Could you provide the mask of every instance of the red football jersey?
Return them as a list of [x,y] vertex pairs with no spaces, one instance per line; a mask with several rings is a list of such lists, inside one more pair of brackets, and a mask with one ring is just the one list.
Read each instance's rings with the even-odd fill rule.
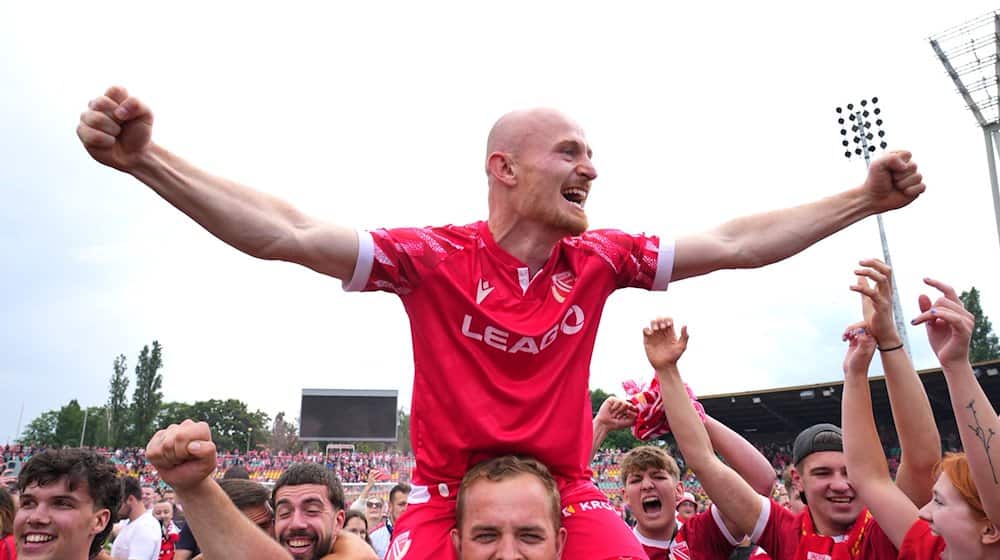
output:
[[633,528],[633,533],[642,545],[650,560],[727,560],[741,539],[733,539],[724,528],[722,519],[714,508],[710,509],[695,515],[682,524],[678,522],[679,527],[673,539],[666,541],[651,539],[642,535],[637,528]]
[[945,542],[941,537],[931,533],[929,523],[919,518],[908,531],[901,544],[898,560],[939,560],[945,548]]
[[898,553],[891,541],[867,510],[863,510],[848,534],[840,536],[828,536],[812,535],[804,528],[807,524],[806,516],[810,515],[808,507],[797,515],[770,499],[770,511],[761,531],[756,530],[750,539],[761,547],[775,560],[791,560],[807,557],[809,547],[826,550],[822,552],[812,552],[812,557],[818,560],[879,560],[887,558],[896,558]]
[[532,277],[527,267],[496,244],[485,221],[463,226],[379,230],[359,235],[359,256],[352,279],[344,284],[345,290],[384,290],[399,295],[410,319],[415,367],[411,417],[411,441],[416,460],[413,479],[419,485],[460,480],[469,467],[489,458],[512,453],[532,455],[546,464],[562,480],[587,479],[593,420],[588,393],[589,368],[597,328],[607,296],[620,287],[666,290],[673,264],[673,243],[661,245],[658,238],[628,234],[615,230],[597,230],[561,240],[542,269]]

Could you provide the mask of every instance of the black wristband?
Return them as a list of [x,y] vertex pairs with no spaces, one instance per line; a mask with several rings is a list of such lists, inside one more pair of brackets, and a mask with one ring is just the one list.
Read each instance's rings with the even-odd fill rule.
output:
[[888,352],[896,350],[903,348],[904,345],[901,342],[899,345],[892,347],[888,348],[884,348],[878,347],[879,352]]

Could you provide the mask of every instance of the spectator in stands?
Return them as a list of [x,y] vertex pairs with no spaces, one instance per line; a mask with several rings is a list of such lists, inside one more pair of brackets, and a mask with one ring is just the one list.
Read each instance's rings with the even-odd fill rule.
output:
[[[147,446],[147,456],[165,482],[174,488],[179,500],[185,504],[188,523],[200,538],[199,546],[207,559],[238,558],[245,560],[268,560],[290,557],[289,552],[257,527],[235,507],[223,490],[210,477],[217,465],[216,449],[207,423],[186,420],[179,425],[173,425],[156,433]],[[329,510],[324,510],[328,486],[324,483],[291,484],[292,480],[315,480],[313,474],[293,465],[282,477],[272,497],[282,507],[283,519],[275,521],[275,534],[285,532],[286,539],[291,533],[287,529],[305,534],[299,527],[311,521],[313,517],[330,517]],[[309,557],[333,559],[350,558],[366,559],[374,558],[374,553],[356,536],[345,531],[338,535],[331,551],[313,547]],[[310,464],[324,472],[321,466]]]
[[18,478],[20,505],[14,518],[14,533],[19,558],[49,558],[61,560],[85,560],[98,554],[109,534],[121,501],[121,485],[114,466],[95,452],[81,449],[46,450],[34,455],[23,466]]
[[178,542],[180,530],[173,522],[173,504],[161,497],[158,502],[154,504],[152,511],[154,516],[160,524],[161,534],[161,538],[159,560],[174,560],[176,543]]
[[389,497],[389,502],[388,515],[384,524],[380,527],[372,531],[370,536],[372,544],[377,554],[380,558],[385,559],[393,533],[394,526],[398,518],[406,509],[408,502],[408,498],[411,488],[409,484],[403,483],[399,483],[390,490]]
[[783,470],[781,479],[786,493],[788,503],[786,507],[793,513],[797,515],[804,510],[806,506],[802,499],[801,491],[797,488],[793,482],[792,472],[794,467],[789,465]]
[[694,496],[691,492],[684,492],[676,506],[676,517],[679,522],[684,523],[698,512],[698,504]]
[[223,479],[244,479],[248,480],[250,477],[248,470],[242,465],[235,465],[226,470],[223,476]]
[[158,499],[157,491],[155,487],[149,484],[142,484],[141,488],[142,496],[141,502],[146,510],[152,510]]
[[[560,499],[556,483],[546,467],[535,459],[504,456],[475,465],[464,477],[458,491],[455,528],[451,530],[451,539],[460,560],[471,560],[501,558],[521,558],[527,560],[555,560],[561,557],[566,538],[566,531],[561,525]],[[397,536],[393,546],[406,546],[407,537],[405,533]]]
[[367,519],[364,513],[358,511],[350,508],[346,513],[344,525],[345,530],[359,536],[363,540],[370,546],[373,546],[369,537]]
[[371,493],[375,485],[383,475],[380,469],[374,468],[368,470],[366,481],[361,493],[355,501],[351,504],[350,509],[364,514],[366,518],[366,526],[373,532],[382,526],[385,518],[384,505],[381,498]]
[[[845,379],[843,405],[847,462],[858,492],[864,499],[892,542],[900,548],[900,559],[960,558],[974,560],[1000,557],[1000,488],[995,464],[990,453],[991,439],[1000,432],[1000,420],[978,381],[969,362],[969,345],[975,321],[952,288],[935,280],[925,279],[926,283],[940,290],[943,295],[932,304],[929,297],[921,295],[918,301],[921,313],[912,324],[925,324],[930,345],[940,361],[948,387],[956,421],[963,429],[959,433],[967,453],[949,454],[940,462],[931,500],[918,511],[911,498],[890,480],[882,447],[875,424],[867,375],[869,364],[877,347],[884,354],[901,351],[872,334],[880,332],[878,317],[888,309],[889,301],[882,282],[877,279],[874,291],[861,281],[858,290],[864,294],[867,305],[874,308],[874,318],[848,328],[845,337],[851,342],[844,363]],[[904,451],[913,443],[900,425],[900,444]],[[898,407],[909,407],[910,403],[890,399],[894,415]],[[932,413],[927,409],[924,421],[933,421]]]
[[12,496],[5,486],[0,486],[0,560],[16,560],[16,544],[13,534],[13,523],[16,507]]
[[158,560],[159,553],[162,536],[159,522],[154,517],[151,509],[146,509],[143,502],[143,492],[139,482],[136,478],[127,476],[122,478],[122,503],[119,510],[119,516],[129,521],[120,531],[113,543],[110,555],[116,560]]

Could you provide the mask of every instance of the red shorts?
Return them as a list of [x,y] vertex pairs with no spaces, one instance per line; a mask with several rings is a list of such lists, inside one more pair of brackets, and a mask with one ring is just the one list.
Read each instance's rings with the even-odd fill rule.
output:
[[[645,560],[647,556],[630,529],[608,502],[604,494],[589,481],[584,480],[564,484],[559,480],[563,520],[568,536],[562,558],[586,560]],[[393,531],[393,537],[385,560],[458,560],[449,532],[455,525],[455,513],[458,484],[442,485],[428,487],[415,485],[410,495],[408,507],[398,520]]]

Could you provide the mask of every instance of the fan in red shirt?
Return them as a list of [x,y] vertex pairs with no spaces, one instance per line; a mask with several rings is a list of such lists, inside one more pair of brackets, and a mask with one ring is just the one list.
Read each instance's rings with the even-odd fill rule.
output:
[[[926,278],[926,283],[940,290],[943,295],[933,302],[923,294],[919,299],[920,314],[912,323],[925,325],[930,345],[941,363],[965,453],[949,454],[940,461],[930,499],[920,510],[890,479],[874,418],[867,374],[869,365],[876,348],[880,349],[885,365],[887,353],[906,355],[894,343],[883,338],[877,320],[878,315],[889,316],[889,268],[881,265],[878,276],[863,274],[877,281],[874,290],[862,278],[855,289],[864,294],[866,306],[875,310],[875,321],[866,310],[866,322],[850,326],[845,334],[851,345],[844,363],[845,379],[843,406],[846,456],[857,490],[890,539],[899,546],[899,558],[909,560],[963,559],[982,560],[1000,557],[1000,530],[995,520],[1000,519],[1000,490],[991,439],[1000,432],[1000,420],[974,375],[969,359],[969,345],[975,321],[951,286]],[[898,425],[902,448],[912,443],[904,434],[905,425]],[[934,422],[932,411],[921,409],[925,422]],[[887,366],[886,377],[892,373]]]
[[[726,268],[753,268],[781,260],[867,216],[907,205],[926,189],[908,152],[893,153],[873,164],[864,185],[814,203],[730,221],[708,232],[671,241],[612,230],[589,231],[584,207],[597,174],[589,144],[580,126],[556,110],[538,109],[509,113],[494,124],[486,143],[489,220],[463,226],[380,230],[367,234],[310,217],[281,200],[205,172],[152,142],[152,112],[119,86],[92,101],[76,129],[86,149],[98,162],[131,174],[220,239],[255,257],[294,262],[344,281],[349,289],[390,291],[399,295],[410,318],[415,365],[410,434],[416,458],[410,506],[395,528],[389,557],[444,558],[454,520],[455,492],[466,469],[485,459],[512,453],[532,454],[552,469],[565,505],[587,504],[586,513],[567,520],[566,558],[642,557],[626,527],[591,481],[588,465],[591,421],[587,393],[590,359],[602,309],[608,294],[620,288],[665,289],[669,282]],[[424,178],[427,170],[414,170],[412,188]]]

